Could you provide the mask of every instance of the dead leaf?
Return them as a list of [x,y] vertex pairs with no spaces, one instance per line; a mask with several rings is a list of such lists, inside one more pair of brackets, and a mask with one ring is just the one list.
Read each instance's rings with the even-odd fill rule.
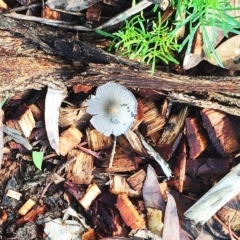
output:
[[180,227],[178,215],[177,210],[176,203],[172,195],[168,192],[167,193],[168,199],[166,207],[164,222],[164,226],[162,238],[164,239],[162,240],[180,240]]
[[[225,68],[231,70],[237,71],[240,70],[240,47],[239,43],[240,39],[240,35],[235,35],[237,36],[232,37],[225,41],[218,47],[216,49],[216,53],[220,59],[224,67]],[[212,64],[218,66],[218,63],[212,53],[209,57],[206,57],[206,60]]]
[[159,184],[155,171],[152,167],[151,165],[148,165],[146,178],[143,185],[143,197],[146,208],[147,207],[155,208],[160,210],[164,211],[165,207],[165,204],[164,199],[160,191]]
[[58,155],[59,153],[59,132],[58,123],[59,115],[59,111],[62,101],[64,98],[64,92],[59,90],[55,90],[50,88],[48,88],[45,101],[45,125],[48,138],[49,142],[51,146],[56,152]]

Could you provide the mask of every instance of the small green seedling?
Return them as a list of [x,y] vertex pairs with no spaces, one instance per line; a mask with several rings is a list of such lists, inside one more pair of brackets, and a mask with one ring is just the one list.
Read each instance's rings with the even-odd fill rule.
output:
[[32,157],[34,165],[41,171],[42,171],[42,165],[44,153],[43,152],[33,151],[32,153]]
[[[169,35],[168,23],[162,24],[160,12],[158,14],[158,18],[154,20],[148,20],[148,21],[139,15],[134,16],[131,20],[126,20],[126,24],[122,29],[117,32],[112,34],[99,30],[96,32],[110,38],[114,39],[109,47],[109,51],[113,49],[117,52],[121,52],[121,55],[125,56],[132,60],[137,60],[147,64],[151,64],[151,74],[153,74],[156,66],[156,62],[160,60],[167,64],[170,62],[177,64],[179,62],[173,57],[172,53],[178,51],[180,46],[176,43],[175,35]],[[147,25],[150,25],[150,30],[147,30]]]
[[[173,62],[177,64],[178,62],[173,56],[173,52],[180,52],[184,49],[188,55],[191,52],[194,39],[196,33],[200,28],[203,40],[203,49],[206,55],[209,56],[213,54],[219,66],[223,67],[222,63],[215,50],[215,44],[214,43],[217,37],[217,31],[221,30],[227,38],[229,33],[240,34],[239,28],[240,24],[239,22],[240,16],[233,15],[240,7],[234,7],[231,5],[229,0],[170,0],[172,8],[177,11],[168,19],[169,25],[167,22],[163,24],[161,19],[160,12],[154,19],[146,20],[141,15],[137,15],[130,19],[125,21],[126,23],[122,29],[112,34],[99,30],[97,32],[107,37],[111,37],[113,41],[109,47],[109,50],[113,50],[121,52],[121,54],[133,60],[137,59],[139,61],[152,65],[151,69],[151,73],[154,73],[157,61],[160,60],[165,63]],[[176,40],[176,32],[185,25],[187,29],[184,40],[178,44]],[[212,32],[210,35],[207,29],[208,27],[212,27]],[[152,12],[156,12],[159,8],[155,5]],[[179,19],[183,12],[185,13],[185,17]],[[150,24],[151,26],[149,31],[146,26]],[[135,0],[133,2],[135,5]]]
[[[174,35],[176,31],[185,25],[188,27],[189,31],[181,45],[178,51],[182,51],[185,46],[187,47],[186,54],[190,53],[191,51],[193,40],[198,29],[200,29],[202,34],[203,42],[203,50],[208,57],[212,53],[216,59],[219,66],[223,67],[221,60],[216,53],[214,43],[217,37],[217,32],[220,28],[226,37],[228,37],[228,33],[240,34],[239,27],[239,20],[240,16],[236,17],[231,15],[235,11],[240,9],[232,6],[231,5],[229,0],[171,0],[171,4],[176,11],[176,16],[181,15],[181,12],[185,12],[186,14],[185,18],[177,21],[173,22],[174,27],[172,32],[170,34]],[[212,35],[207,31],[207,27],[212,27]]]

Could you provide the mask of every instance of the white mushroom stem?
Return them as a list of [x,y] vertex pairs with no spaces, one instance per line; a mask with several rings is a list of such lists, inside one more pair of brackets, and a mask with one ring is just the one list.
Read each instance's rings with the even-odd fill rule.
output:
[[109,168],[111,168],[113,163],[114,156],[116,151],[116,146],[117,138],[118,137],[114,136],[113,148],[112,148],[109,164]]
[[239,163],[236,167],[223,178],[214,186],[198,200],[195,204],[184,213],[185,217],[192,220],[196,223],[200,223],[203,224],[207,221],[222,207],[230,200],[238,194],[240,193],[240,165]]

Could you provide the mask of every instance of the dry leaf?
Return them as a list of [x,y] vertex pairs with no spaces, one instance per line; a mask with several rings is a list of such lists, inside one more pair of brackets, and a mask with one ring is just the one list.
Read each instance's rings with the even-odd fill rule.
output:
[[176,203],[172,195],[168,192],[167,193],[168,199],[165,213],[164,224],[163,234],[162,236],[163,240],[180,240],[180,227],[178,215],[177,210]]
[[49,142],[51,146],[56,152],[58,155],[59,153],[59,132],[58,123],[59,115],[59,111],[62,101],[64,98],[64,92],[59,90],[56,90],[49,88],[48,89],[45,101],[45,125],[48,138]]
[[[225,41],[216,48],[216,52],[222,63],[224,67],[225,68],[231,70],[237,71],[240,70],[240,47],[239,43],[240,41],[240,35],[235,35],[237,36],[232,37]],[[212,64],[217,66],[218,64],[212,53],[209,57],[206,57],[206,60]]]
[[165,204],[164,199],[162,195],[159,187],[159,183],[155,171],[152,167],[151,165],[148,165],[146,178],[143,185],[143,197],[146,208],[147,207],[155,208],[163,211],[165,208]]

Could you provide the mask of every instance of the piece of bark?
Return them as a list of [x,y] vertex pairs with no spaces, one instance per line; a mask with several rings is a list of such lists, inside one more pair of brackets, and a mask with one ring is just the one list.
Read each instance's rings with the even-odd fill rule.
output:
[[189,147],[189,155],[190,159],[194,160],[195,159],[207,148],[207,140],[206,138],[201,131],[199,125],[197,118],[187,118],[186,121],[186,135]]
[[181,193],[183,190],[184,183],[185,177],[186,168],[187,154],[186,142],[185,139],[182,139],[179,146],[179,151],[176,164],[174,170],[174,176],[175,188]]
[[165,122],[165,118],[161,115],[160,114],[154,101],[151,101],[144,99],[140,102],[142,102],[143,108],[143,120],[140,126],[139,125],[139,130],[144,136],[148,136],[156,132],[162,128],[164,126]]
[[108,149],[112,147],[113,143],[113,140],[111,136],[106,136],[95,129],[88,129],[90,128],[86,129],[87,140],[88,146],[91,150],[95,151],[99,151],[104,149]]
[[129,184],[128,183],[126,178],[119,175],[114,175],[110,177],[111,181],[109,191],[112,193],[117,195],[122,194],[126,194],[131,197],[137,197],[141,196],[141,189],[137,189],[137,190],[131,188]]
[[134,206],[131,202],[126,194],[121,194],[120,196],[119,194],[117,201],[116,206],[118,209],[126,225],[127,225],[133,229],[144,229],[146,228],[146,224],[145,221],[140,215],[134,207]]
[[238,129],[234,127],[233,123],[227,115],[221,112],[210,109],[204,109],[200,111],[203,121],[203,127],[207,130],[209,137],[217,151],[224,157],[228,156],[234,152],[240,149],[239,136],[237,133]]
[[133,171],[138,169],[138,166],[136,162],[135,164],[134,158],[135,154],[134,153],[128,154],[126,154],[122,148],[117,146],[115,155],[114,156],[113,163],[111,167],[108,167],[106,166],[109,166],[109,157],[102,165],[102,167],[107,167],[104,169],[104,171],[109,173],[124,172]]
[[72,149],[77,146],[80,142],[82,137],[82,133],[76,128],[72,126],[63,132],[61,134],[59,138],[59,151],[62,156],[64,156]]
[[189,111],[188,110],[188,106],[184,107],[178,115],[172,115],[169,120],[168,123],[169,127],[164,130],[156,146],[157,151],[158,151],[165,160],[168,160],[171,156],[173,152],[173,144],[183,127],[184,123]]
[[222,207],[231,199],[236,196],[239,192],[239,188],[235,186],[239,186],[240,182],[240,178],[239,174],[240,170],[240,164],[238,164],[234,169],[223,178],[206,193],[189,209],[184,213],[185,217],[190,219],[197,223],[199,223],[203,224],[211,217]]
[[76,160],[66,166],[66,171],[67,173],[66,178],[75,184],[84,184],[89,185],[93,177],[92,172],[94,168],[93,162],[95,158],[91,155],[87,154],[80,150],[74,149],[69,152],[68,151],[67,159],[69,160],[73,158],[76,158]]
[[145,171],[142,169],[132,175],[128,178],[127,177],[127,181],[134,190],[138,190],[142,189],[143,183],[145,179],[146,175]]
[[29,137],[32,131],[35,126],[35,121],[31,110],[27,105],[23,104],[18,108],[17,115],[16,113],[14,117],[13,115],[13,119],[10,119],[6,121],[6,125],[11,128],[15,129],[21,132],[25,137]]

